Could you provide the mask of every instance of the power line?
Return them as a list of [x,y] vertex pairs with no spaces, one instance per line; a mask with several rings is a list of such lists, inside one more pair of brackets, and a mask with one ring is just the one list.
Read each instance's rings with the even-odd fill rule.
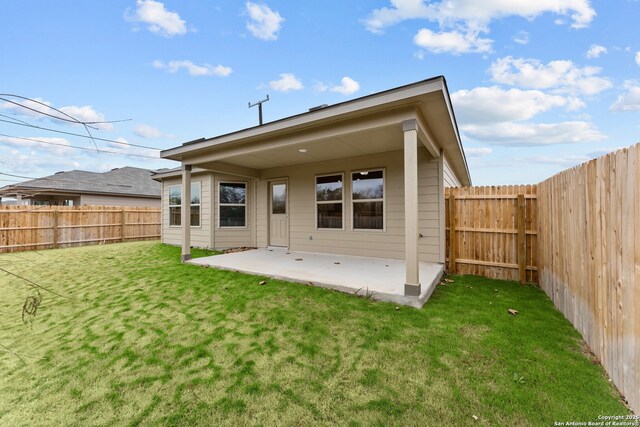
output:
[[[64,147],[77,149],[95,152],[95,150],[91,148],[69,145],[48,141],[38,140],[40,139],[21,137],[8,135],[0,133],[0,137],[12,138],[17,139],[36,142],[38,143],[54,145]],[[115,155],[130,156],[147,158],[160,159],[159,157],[128,153],[121,153],[114,151],[100,149],[98,153],[103,153]],[[6,162],[0,162],[1,164]]]
[[[35,109],[11,100],[5,98],[0,96],[0,100],[10,103],[22,108],[27,109],[34,112],[60,120],[78,124],[82,123],[78,119],[69,119],[53,115],[40,110]],[[31,99],[22,97],[18,97],[41,105],[46,106],[53,109],[45,104],[36,100]],[[64,113],[62,113],[69,117],[72,117]],[[1,94],[2,96],[6,94]],[[56,111],[60,111],[55,109],[54,109]]]
[[7,118],[16,122],[21,122],[19,123],[28,124],[26,125],[30,124],[24,121],[8,115],[2,114],[0,112],[0,116]]
[[8,124],[23,126],[42,130],[69,135],[90,139],[107,142],[147,149],[160,151],[160,149],[158,148],[125,142],[97,137],[92,137],[85,135],[69,132],[48,128],[30,124],[25,124],[8,121],[9,120],[0,119],[0,122],[10,123]]
[[[91,124],[103,124],[121,122],[132,120],[128,119],[109,121],[81,121],[63,111],[39,101],[31,98],[13,94],[0,94],[0,100],[13,104],[19,107],[27,109],[56,119],[78,124],[82,124],[86,125]],[[32,102],[38,104],[62,114],[68,118],[59,117],[45,112],[41,110],[35,109],[11,100],[4,98],[5,96],[12,97]]]
[[[0,98],[6,102],[13,104],[19,107],[27,109],[43,115],[51,117],[60,120],[73,123],[80,124],[84,127],[89,137],[92,141],[97,151],[100,151],[98,146],[89,128],[97,130],[100,129],[89,124],[93,124],[108,123],[96,121],[91,122],[87,121],[81,121],[63,111],[39,101],[31,98],[13,94],[0,94]],[[49,109],[68,117],[68,119],[47,113],[41,110],[35,109],[8,99],[4,98],[4,96],[13,97],[35,103]]]

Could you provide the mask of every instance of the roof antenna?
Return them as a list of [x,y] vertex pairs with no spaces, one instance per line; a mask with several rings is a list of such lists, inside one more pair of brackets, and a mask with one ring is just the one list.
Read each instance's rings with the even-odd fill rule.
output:
[[267,94],[266,99],[253,103],[253,104],[249,102],[248,104],[248,108],[251,108],[257,105],[259,110],[259,125],[263,125],[263,121],[262,104],[265,102],[269,101],[269,94],[268,96]]

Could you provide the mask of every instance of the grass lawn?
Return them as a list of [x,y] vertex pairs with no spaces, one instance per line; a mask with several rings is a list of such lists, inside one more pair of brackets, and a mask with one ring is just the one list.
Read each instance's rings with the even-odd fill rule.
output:
[[[179,249],[154,242],[144,242],[0,255],[0,267],[22,276],[67,298],[42,291],[42,302],[30,326],[22,323],[21,310],[26,296],[35,294],[24,282],[0,271],[0,343],[24,359],[4,350],[0,355],[0,425],[307,425],[312,424],[375,425],[553,425],[554,421],[596,421],[599,415],[629,414],[600,366],[592,360],[579,335],[538,287],[469,276],[453,276],[454,283],[439,287],[422,311],[373,301],[323,289],[273,280],[260,287],[260,277],[179,264]],[[516,317],[506,313],[510,307],[520,311]]]

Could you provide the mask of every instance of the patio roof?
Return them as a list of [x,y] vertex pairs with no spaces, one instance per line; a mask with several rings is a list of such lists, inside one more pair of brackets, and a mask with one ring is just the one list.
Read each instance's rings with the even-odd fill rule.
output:
[[452,166],[464,185],[471,185],[471,180],[444,77],[437,77],[296,115],[262,125],[211,138],[201,138],[161,152],[161,157],[178,161],[196,167],[255,178],[259,178],[262,169],[301,164],[403,149],[402,133],[404,121],[418,119],[420,126],[420,140],[427,148],[433,157],[438,157],[440,149],[444,150]]

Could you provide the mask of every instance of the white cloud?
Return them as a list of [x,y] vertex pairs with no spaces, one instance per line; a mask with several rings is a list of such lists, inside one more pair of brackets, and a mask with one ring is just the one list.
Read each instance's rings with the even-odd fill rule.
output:
[[495,123],[509,121],[520,121],[530,119],[540,113],[545,112],[553,108],[564,107],[570,109],[574,108],[574,101],[566,97],[548,94],[537,90],[522,90],[513,88],[506,90],[496,86],[491,87],[478,87],[471,90],[461,90],[451,94],[452,102],[460,123]]
[[213,73],[218,76],[225,77],[231,74],[232,73],[232,69],[231,67],[223,66],[219,64],[218,66],[213,67]]
[[624,94],[619,95],[615,103],[610,106],[610,110],[615,112],[619,112],[636,111],[640,110],[640,86],[635,86],[627,84],[627,90]]
[[588,0],[548,0],[524,1],[485,0],[481,2],[474,0],[443,0],[426,4],[424,0],[391,0],[391,6],[373,10],[368,17],[364,19],[364,25],[370,32],[381,33],[385,28],[409,19],[425,19],[445,25],[462,22],[466,24],[474,23],[479,24],[487,24],[496,19],[512,16],[517,16],[532,19],[544,13],[551,13],[571,17],[573,28],[582,28],[588,26],[596,14]]
[[280,73],[280,79],[269,82],[269,86],[276,91],[285,92],[293,91],[302,90],[304,87],[301,81],[297,79],[295,75],[291,73]]
[[118,142],[110,142],[106,143],[106,150],[112,153],[117,153],[125,155],[139,155],[155,157],[159,158],[159,152],[138,147],[131,146],[127,139],[119,137],[114,140]]
[[285,19],[276,11],[271,10],[267,5],[250,2],[246,2],[246,10],[250,19],[250,21],[246,23],[246,28],[256,37],[263,40],[276,40],[278,37],[278,33]]
[[608,52],[607,48],[601,45],[593,44],[592,44],[586,53],[587,58],[591,59],[594,58],[598,58],[603,54],[609,53]]
[[189,60],[174,60],[167,63],[156,59],[152,64],[154,68],[164,69],[171,73],[177,73],[179,70],[184,69],[192,76],[209,76],[214,75],[220,77],[226,77],[232,73],[232,68],[220,65],[214,66],[207,64],[197,65]]
[[134,148],[129,145],[129,143],[126,139],[122,137],[118,137],[113,141],[117,141],[120,143],[112,142],[108,142],[107,145],[108,146],[110,150],[121,151],[126,151],[126,149],[132,148]]
[[141,124],[133,127],[133,133],[138,136],[145,138],[161,138],[165,136],[160,130],[156,128],[146,124]]
[[637,53],[636,51],[635,60],[636,64],[640,66],[640,51],[638,51]]
[[322,82],[317,82],[314,88],[316,91],[321,92],[329,91],[345,95],[349,95],[355,93],[360,89],[360,84],[352,78],[346,76],[341,79],[341,84],[337,85],[331,86]]
[[[80,121],[85,122],[100,122],[105,121],[104,114],[97,112],[92,106],[88,105],[86,106],[71,106],[61,107],[60,110],[65,113]],[[102,130],[113,130],[113,125],[110,123],[98,123],[90,125]]]
[[525,45],[529,43],[529,33],[525,31],[519,31],[512,39],[514,42],[523,45]]
[[349,95],[357,92],[360,88],[360,84],[352,78],[346,76],[341,79],[341,85],[333,86],[330,91],[338,93],[345,95]]
[[489,70],[492,81],[498,83],[536,89],[550,89],[557,93],[566,93],[578,95],[594,95],[613,86],[609,79],[599,76],[602,68],[589,66],[579,67],[569,60],[557,60],[544,64],[535,59],[515,58],[508,56],[494,61]]
[[148,25],[148,28],[151,32],[163,35],[167,37],[172,37],[176,35],[184,35],[187,31],[186,22],[180,17],[178,13],[166,10],[164,4],[160,2],[152,0],[136,0],[137,7],[133,15],[129,14],[128,9],[125,13],[125,18],[132,22],[140,22]]
[[618,150],[625,148],[626,147],[618,147],[614,148],[608,148],[596,150],[591,152],[587,153],[587,156],[591,159],[595,159],[603,156]]
[[[0,109],[9,110],[17,114],[22,116],[40,119],[49,119],[58,123],[73,124],[69,120],[75,119],[82,122],[101,122],[105,121],[104,114],[98,112],[91,106],[67,106],[58,108],[59,111],[54,110],[51,102],[38,98],[24,100],[20,99],[11,100],[14,103],[6,102],[0,105]],[[90,126],[103,130],[113,130],[113,125],[110,123],[95,123]],[[63,119],[62,121],[56,120],[56,117]]]
[[455,30],[451,31],[437,32],[437,33],[425,28],[418,31],[414,38],[415,44],[434,53],[450,53],[455,55],[465,53],[481,53],[491,51],[492,39],[480,38],[481,31],[472,31],[468,30],[464,33]]
[[330,87],[329,85],[325,83],[317,80],[313,87],[314,91],[319,92],[326,92]]
[[571,167],[593,159],[588,156],[583,155],[579,155],[549,156],[542,155],[540,156],[532,156],[525,159],[520,159],[523,164],[530,163],[535,163],[562,166],[566,168]]
[[508,122],[478,125],[464,125],[460,127],[467,137],[492,145],[513,146],[540,146],[571,143],[593,142],[605,139],[606,135],[602,134],[592,123],[581,121],[567,121],[556,123],[524,123]]
[[471,158],[476,158],[485,156],[490,154],[494,151],[490,148],[486,147],[480,147],[476,148],[472,147],[468,147],[464,149],[464,150],[466,157]]
[[38,118],[42,118],[44,113],[63,116],[46,106],[51,106],[51,102],[50,102],[38,97],[26,100],[18,99],[11,99],[12,103],[6,101],[0,105],[0,109],[9,110],[22,116]]
[[[42,155],[41,147],[28,149],[10,150],[6,158],[10,158],[13,163],[11,172],[20,175],[39,177],[50,175],[61,170],[70,170],[86,168],[86,165],[79,161],[69,153],[62,155]],[[23,181],[20,179],[16,178],[16,180]]]
[[422,0],[391,0],[391,8],[385,7],[373,10],[369,16],[364,21],[365,27],[370,31],[374,33],[379,33],[383,32],[384,28],[394,25],[402,21],[410,19],[433,19],[433,12],[430,6],[425,5]]
[[8,137],[0,136],[0,144],[9,147],[14,147],[20,149],[37,149],[37,152],[41,155],[48,153],[57,156],[65,156],[74,150],[70,147],[65,147],[71,144],[65,138],[47,137]]

